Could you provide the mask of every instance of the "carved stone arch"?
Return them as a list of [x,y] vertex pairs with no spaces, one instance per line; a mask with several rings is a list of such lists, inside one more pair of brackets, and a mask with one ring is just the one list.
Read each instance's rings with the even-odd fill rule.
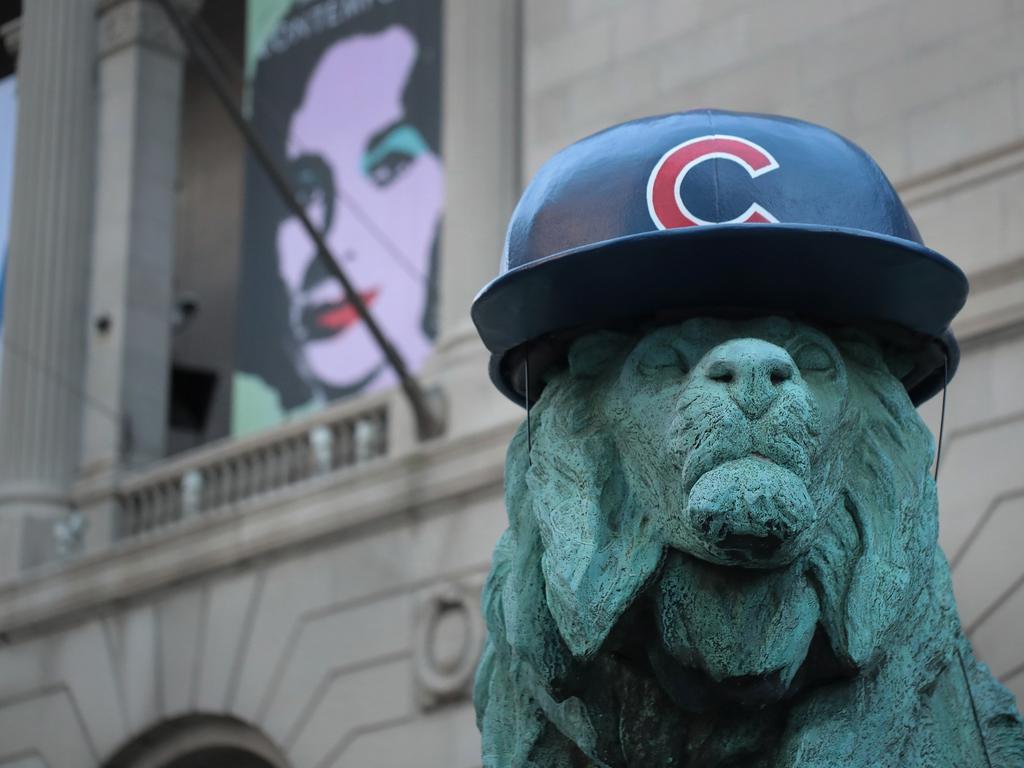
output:
[[279,749],[261,731],[235,718],[215,715],[188,715],[159,723],[131,739],[104,764],[103,768],[291,768]]

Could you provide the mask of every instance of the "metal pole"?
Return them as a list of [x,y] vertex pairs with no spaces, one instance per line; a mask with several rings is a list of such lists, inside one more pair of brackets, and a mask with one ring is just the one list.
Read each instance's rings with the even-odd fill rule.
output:
[[348,299],[382,351],[388,363],[395,372],[414,412],[419,440],[441,435],[444,426],[441,418],[434,410],[418,381],[411,376],[403,360],[378,325],[363,300],[333,256],[322,235],[311,222],[304,208],[296,198],[287,179],[232,97],[227,87],[215,71],[201,42],[170,0],[153,0],[160,6],[179,34],[232,121],[242,134],[249,148],[293,215],[297,217],[316,247],[316,255],[326,270],[341,283]]

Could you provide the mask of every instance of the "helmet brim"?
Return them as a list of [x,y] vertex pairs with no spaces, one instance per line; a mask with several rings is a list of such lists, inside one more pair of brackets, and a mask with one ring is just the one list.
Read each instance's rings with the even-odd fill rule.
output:
[[[722,224],[649,232],[612,239],[560,252],[510,270],[488,284],[473,301],[472,318],[492,357],[490,369],[493,383],[514,402],[525,404],[519,358],[523,346],[556,334],[568,334],[671,317],[784,315],[819,322],[895,329],[912,339],[920,369],[906,388],[916,406],[933,396],[954,376],[960,352],[948,325],[966,301],[968,282],[961,269],[940,254],[914,242],[857,229],[810,225],[774,224]],[[535,400],[540,388],[535,385],[529,395]]]

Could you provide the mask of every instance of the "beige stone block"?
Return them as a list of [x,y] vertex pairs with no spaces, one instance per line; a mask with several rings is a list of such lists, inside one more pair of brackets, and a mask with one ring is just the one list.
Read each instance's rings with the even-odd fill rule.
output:
[[903,0],[895,4],[901,15],[900,31],[911,58],[925,50],[937,48],[948,48],[951,44],[955,46],[957,39],[980,27],[996,28],[1010,20],[1009,5],[1005,0],[975,0],[967,4],[960,0]]
[[462,504],[461,508],[446,514],[434,515],[412,526],[409,555],[413,573],[418,584],[454,575],[483,573],[488,569],[494,544],[508,525],[502,495],[497,492],[493,497]]
[[667,49],[677,44],[683,35],[730,13],[726,3],[707,4],[690,0],[641,0],[621,5],[612,16],[613,31],[612,50],[615,61],[627,61],[630,57],[655,52],[660,56]]
[[664,47],[658,77],[659,90],[667,92],[688,83],[696,82],[716,72],[741,66],[745,60],[744,52],[748,50],[748,43],[752,33],[749,16],[745,14],[736,14],[702,26],[676,40],[673,45]]
[[1002,253],[1000,224],[1001,194],[999,183],[982,183],[911,207],[912,215],[928,245],[952,259],[968,274],[993,267],[1006,259],[1006,254]]
[[521,0],[522,4],[524,44],[528,49],[537,46],[548,40],[565,34],[570,29],[569,0]]
[[[1000,261],[1010,261],[1024,257],[1024,220],[1021,203],[1024,198],[1024,167],[1015,173],[1004,177],[998,183],[999,197],[997,206],[998,210],[998,221],[997,228],[998,236]],[[1024,132],[1022,132],[1021,140],[1024,140]],[[1024,117],[1024,109],[1020,113]]]
[[[990,407],[993,414],[1001,414],[1005,419],[1020,419],[1014,423],[1024,432],[1024,421],[1021,417],[1024,412],[1024,389],[1019,385],[1024,379],[1024,337],[1019,333],[1015,336],[1001,341],[991,342],[989,347],[991,360],[989,367],[990,380],[986,393],[990,400]],[[1020,457],[1021,442],[1013,445]]]
[[1015,98],[1016,116],[1024,125],[1024,71],[1015,75],[1013,79]]
[[659,57],[655,55],[637,56],[606,71],[601,71],[574,81],[567,86],[567,102],[569,119],[566,125],[567,137],[570,142],[605,128],[624,119],[622,116],[656,94],[656,81]]
[[196,698],[196,708],[203,711],[221,711],[225,709],[234,678],[239,674],[239,659],[242,644],[246,637],[247,624],[257,595],[259,576],[253,569],[249,571],[212,581],[208,586],[209,593],[205,634],[201,654],[199,658],[200,668]]
[[306,616],[292,635],[290,645],[285,649],[267,694],[268,707],[259,719],[264,729],[278,743],[287,744],[293,741],[307,719],[317,708],[333,681],[356,673],[360,669],[394,661],[400,657],[407,658],[411,651],[411,623],[413,608],[411,597],[407,592],[366,604],[325,610]]
[[343,760],[346,752],[355,741],[366,734],[411,721],[414,716],[412,705],[412,675],[411,662],[406,658],[389,663],[356,671],[331,680],[321,699],[294,742],[285,746],[289,758],[295,766],[333,766]]
[[614,67],[607,80],[608,92],[606,96],[608,103],[608,124],[619,122],[639,116],[648,116],[649,112],[639,112],[641,105],[657,96],[657,80],[661,53],[657,49],[640,52]]
[[[569,135],[569,85],[562,85],[531,96],[527,97],[524,121],[527,140],[526,150],[554,142],[568,142],[565,137]],[[544,157],[541,162],[548,158]]]
[[112,639],[128,725],[129,733],[139,733],[159,719],[160,711],[157,680],[159,664],[156,613],[154,605],[145,603],[114,613],[105,623]]
[[22,558],[22,532],[24,528],[24,521],[4,515],[0,520],[0,584],[15,580],[20,575]]
[[[430,383],[437,382],[443,389],[449,406],[446,434],[450,436],[463,435],[507,426],[514,427],[521,419],[523,410],[500,393],[491,382],[487,374],[489,354],[480,342],[475,330],[470,324],[467,310],[464,329],[457,339],[448,338],[453,344],[439,350],[437,357],[424,373]],[[487,253],[477,254],[477,258],[486,260],[489,270],[488,281],[498,274],[502,248],[501,243],[496,243]],[[482,288],[486,281],[480,281],[476,289]]]
[[[950,257],[973,278],[979,278],[978,289],[985,290],[991,281],[986,275],[996,270],[1006,270],[1024,255],[1024,224],[1020,215],[1019,201],[1024,195],[1024,168],[1012,168],[958,184],[956,177],[951,178],[951,187],[948,193],[928,198],[919,203],[911,202],[910,210],[929,245]],[[1005,284],[1006,276],[998,279],[1000,285]]]
[[980,279],[976,280],[967,304],[954,322],[954,330],[960,338],[969,338],[1010,327],[1018,327],[1024,324],[1024,280],[1020,276],[1024,269],[1024,258],[1007,266],[986,274],[985,284],[991,279],[991,284],[983,286]]
[[995,414],[989,419],[966,419],[958,412],[979,405],[989,397],[990,389],[984,386],[972,391],[959,374],[949,389],[947,407],[947,420],[942,450],[942,462],[939,479],[940,505],[940,544],[949,556],[957,552],[992,500],[999,492],[1017,487],[1020,475],[1020,446],[1021,424],[1020,419],[1008,419],[1006,415]]
[[[112,662],[113,640],[106,634],[98,620],[66,627],[62,631],[5,646],[0,654],[0,702],[20,701],[40,690],[62,688],[79,707],[78,716],[87,737],[100,755],[106,755],[123,742],[127,734],[123,703],[118,687],[118,676]],[[40,722],[41,733],[46,733],[46,720]],[[6,742],[0,737],[0,746],[6,746]]]
[[335,768],[407,768],[414,765],[420,768],[475,768],[481,765],[481,744],[472,707],[468,703],[460,706],[452,706],[399,726],[371,731],[356,739],[335,764]]
[[991,489],[992,495],[976,525],[977,535],[964,542],[956,554],[961,556],[959,562],[953,561],[953,584],[962,623],[965,627],[971,627],[998,596],[1011,587],[1024,573],[1020,555],[1021,544],[1024,540],[1024,487]]
[[815,91],[829,84],[833,84],[853,74],[875,66],[889,64],[902,58],[905,46],[899,26],[899,7],[893,3],[877,7],[824,30],[822,34],[809,36],[800,44],[801,62],[801,80],[806,89]]
[[[807,118],[799,96],[799,64],[795,52],[790,50],[779,50],[750,63],[749,67],[732,68],[718,72],[700,80],[686,84],[665,96],[665,101],[678,109],[691,109],[709,106],[728,110],[775,113]],[[758,77],[751,77],[751,70],[759,72]]]
[[879,124],[889,117],[914,111],[922,107],[936,108],[945,101],[958,98],[998,79],[1019,72],[1024,64],[1017,53],[1019,37],[1024,31],[1019,25],[1009,27],[989,26],[963,31],[945,45],[904,52],[903,58],[891,65],[876,67],[856,76],[847,86],[861,122],[866,125]]
[[[98,764],[103,756],[81,725],[82,710],[79,704],[64,689],[46,691],[19,701],[0,706],[0,765],[24,768],[35,768],[41,764],[47,768],[76,768],[80,766]],[[36,755],[36,762],[29,762],[26,755]]]
[[1000,677],[1020,667],[1024,662],[1024,645],[1019,640],[1024,637],[1024,587],[1018,589],[969,636],[976,653],[989,667],[995,676]]
[[22,697],[26,692],[42,688],[53,684],[54,678],[50,666],[38,651],[42,646],[40,641],[24,641],[5,646],[0,654],[0,702]]
[[113,663],[111,646],[99,621],[91,621],[55,636],[36,652],[53,665],[51,671],[54,680],[64,681],[81,710],[81,717],[92,741],[101,755],[109,754],[124,742],[127,736],[124,708],[118,689],[118,682]]
[[[633,56],[651,50],[659,39],[660,30],[656,29],[653,19],[655,3],[650,0],[639,0],[617,8],[612,14],[612,28],[611,51],[616,68]],[[670,18],[674,20],[681,16],[686,17],[680,3],[675,3],[675,12]],[[691,15],[695,23],[696,19],[695,15]]]
[[1018,139],[1022,132],[1016,116],[1014,78],[1003,77],[998,80],[970,90],[938,105],[918,110],[909,116],[909,133],[912,138],[909,148],[911,174],[923,174],[1008,144]]
[[[880,124],[893,116],[947,100],[1001,76],[1019,73],[1024,64],[1018,53],[1020,37],[1023,32],[1020,20],[1011,18],[992,20],[979,26],[976,19],[969,21],[955,15],[934,14],[945,23],[961,25],[945,42],[915,47],[908,45],[903,51],[900,59],[881,66],[873,63],[871,68],[840,84],[848,92],[860,124],[867,126]],[[952,3],[959,7],[969,10],[968,4]],[[906,13],[906,6],[900,6],[901,12]]]
[[855,127],[851,105],[848,95],[842,88],[827,87],[815,92],[808,92],[801,88],[796,98],[797,111],[813,122],[823,125],[849,138],[855,134]]
[[635,0],[569,0],[569,20],[572,25],[578,25],[599,16],[606,16],[623,7],[635,3]]
[[306,616],[334,605],[386,592],[408,582],[409,566],[409,530],[391,529],[366,538],[351,539],[329,548],[303,552],[268,567],[243,654],[238,688],[230,708],[245,720],[255,721],[259,718],[272,682],[273,674]]
[[610,60],[612,28],[608,17],[598,17],[590,22],[571,29],[565,34],[527,48],[524,66],[524,87],[527,94],[539,93],[551,87],[571,80],[606,64]]
[[48,768],[47,764],[41,755],[35,754],[31,754],[18,757],[14,757],[9,760],[4,759],[0,759],[0,768]]
[[1003,683],[1016,698],[1018,710],[1024,709],[1024,668],[1018,670],[1014,670],[1012,676],[1009,676],[1002,681]]
[[205,588],[201,586],[174,590],[156,604],[158,635],[161,711],[165,718],[188,713],[193,710],[200,662],[199,658],[205,619]]
[[954,435],[968,434],[1010,424],[1024,411],[1024,391],[1017,385],[1024,373],[1024,337],[1018,334],[1009,337],[970,342],[963,348],[960,366],[949,388],[947,408],[946,429]]
[[748,53],[755,56],[774,49],[798,45],[803,41],[825,41],[834,35],[841,34],[845,26],[879,6],[883,6],[892,0],[857,0],[851,3],[840,0],[789,0],[781,3],[765,3],[753,4],[748,12],[751,34]]
[[879,66],[872,64],[867,68],[844,76],[831,85],[833,92],[842,93],[849,103],[851,116],[858,131],[874,130],[883,133],[890,124],[899,122],[909,111],[947,96],[956,89],[953,84],[962,71],[962,63],[944,48],[920,52],[915,56],[906,56]]
[[966,77],[965,86],[972,88],[980,87],[1005,75],[1018,74],[1024,69],[1024,62],[1020,54],[1020,45],[1021,36],[1024,32],[1024,13],[1018,4],[1013,3],[1018,8],[1016,12],[999,19],[991,24],[980,27],[974,33],[957,35],[956,54],[965,63],[964,72]]

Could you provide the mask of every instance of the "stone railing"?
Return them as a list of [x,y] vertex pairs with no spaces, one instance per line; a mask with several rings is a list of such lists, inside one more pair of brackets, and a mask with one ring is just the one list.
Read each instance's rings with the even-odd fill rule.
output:
[[[389,393],[331,406],[310,417],[289,422],[276,429],[248,437],[223,441],[181,455],[139,472],[124,476],[116,484],[111,537],[120,540],[157,530],[182,520],[232,506],[240,502],[321,476],[393,454],[396,443],[402,444],[404,435],[395,436],[395,410],[403,406]],[[399,425],[400,429],[408,430],[411,425]]]

